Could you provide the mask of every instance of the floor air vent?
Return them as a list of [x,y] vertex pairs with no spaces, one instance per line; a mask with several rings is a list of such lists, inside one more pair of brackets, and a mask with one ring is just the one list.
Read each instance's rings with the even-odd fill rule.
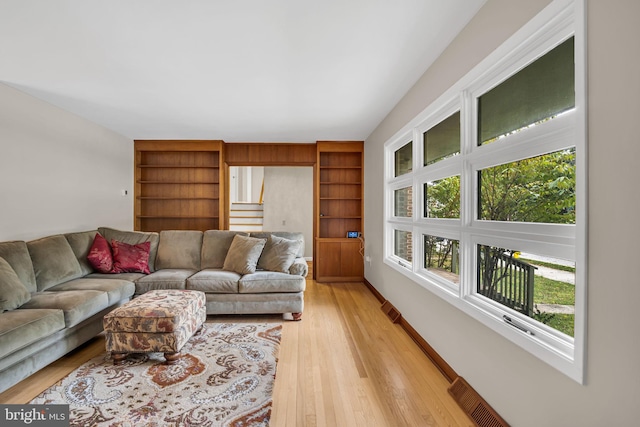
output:
[[457,377],[451,385],[448,390],[458,404],[469,417],[480,427],[510,427],[462,377]]
[[400,322],[401,314],[388,300],[383,303],[381,308],[386,315],[390,318],[393,323],[398,323]]

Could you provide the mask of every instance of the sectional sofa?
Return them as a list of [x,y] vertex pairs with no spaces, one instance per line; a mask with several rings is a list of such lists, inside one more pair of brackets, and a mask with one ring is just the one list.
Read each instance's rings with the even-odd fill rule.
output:
[[[0,242],[0,391],[5,390],[98,334],[102,331],[102,319],[105,314],[134,297],[153,289],[186,289],[199,290],[205,293],[207,314],[239,314],[290,313],[298,321],[302,314],[307,264],[304,258],[304,239],[302,233],[276,232],[244,233],[232,231],[163,231],[159,233],[123,231],[104,227],[97,230],[55,235],[32,241]],[[135,247],[142,246],[148,249],[145,272],[118,269],[108,272],[95,271],[95,244],[98,238]]]

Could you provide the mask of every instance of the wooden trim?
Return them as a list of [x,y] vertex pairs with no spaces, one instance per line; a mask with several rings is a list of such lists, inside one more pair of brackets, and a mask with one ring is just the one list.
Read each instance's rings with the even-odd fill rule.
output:
[[225,174],[225,165],[224,161],[226,153],[225,152],[225,143],[220,140],[219,149],[219,190],[219,218],[218,230],[228,230],[229,214],[228,205],[229,201],[228,186],[228,175]]
[[383,305],[386,300],[382,294],[365,278],[363,281],[364,283],[367,287],[373,294],[380,303]]
[[316,143],[266,143],[244,142],[242,143],[224,143],[225,149],[225,157],[224,161],[230,166],[313,166],[316,162]]
[[134,170],[133,193],[133,206],[134,208],[132,213],[133,219],[133,224],[134,230],[140,230],[140,221],[136,216],[141,212],[142,202],[140,197],[142,186],[140,183],[142,175],[141,169],[137,166],[141,163],[141,157],[140,151],[136,150],[137,145],[134,141],[133,172]]
[[320,283],[343,283],[358,282],[362,282],[362,278],[353,276],[317,276],[314,280]]
[[230,189],[227,183],[230,182],[230,175],[229,166],[225,160],[223,160],[223,173],[221,173],[221,178],[224,179],[225,185],[220,189],[221,194],[224,194],[224,202],[221,204],[224,211],[224,220],[220,227],[221,230],[228,230],[230,221],[229,219],[230,207]]
[[364,145],[363,141],[317,141],[318,151],[339,152],[363,152]]
[[401,317],[400,324],[407,333],[419,346],[425,353],[429,357],[450,383],[454,381],[459,376],[453,369],[428,343],[409,323],[404,317]]
[[[449,382],[451,383],[459,376],[453,369],[428,343],[411,325],[398,311],[399,317],[399,324],[405,331],[423,351],[435,365]],[[369,281],[365,279],[364,282],[367,287],[383,305],[387,300]]]
[[[319,170],[317,161],[314,161],[313,170],[313,226],[312,235],[313,239],[312,252],[312,273],[310,276],[313,280],[317,280],[316,270],[317,272],[317,240],[319,236],[318,229],[318,216],[320,207],[319,206]],[[314,154],[314,160],[317,160],[317,150]]]
[[134,140],[135,151],[220,151],[224,144],[222,140]]
[[[323,242],[342,243],[353,243],[360,242],[360,240],[356,238],[338,237],[325,237],[323,238],[318,238],[315,240],[319,240]],[[362,281],[362,277],[361,279],[358,281]]]

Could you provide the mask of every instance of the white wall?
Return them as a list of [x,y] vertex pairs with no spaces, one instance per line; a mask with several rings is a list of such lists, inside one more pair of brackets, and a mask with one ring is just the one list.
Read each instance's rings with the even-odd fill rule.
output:
[[265,186],[264,199],[264,221],[263,230],[268,231],[295,231],[304,233],[305,243],[305,257],[309,258],[313,256],[313,167],[264,167]]
[[260,198],[261,189],[264,176],[264,167],[238,166],[229,166],[230,181],[229,185],[230,203],[238,202],[258,203]]
[[640,58],[638,54],[640,3],[636,0],[587,1],[588,84],[589,110],[588,123],[589,145],[589,244],[588,323],[585,385],[578,384],[382,263],[383,197],[383,143],[548,4],[548,0],[513,1],[509,0],[489,0],[476,16],[365,142],[365,218],[366,252],[374,259],[371,266],[366,265],[365,276],[402,314],[406,319],[453,368],[462,376],[513,426],[629,426],[638,424],[640,387],[640,341],[637,337],[640,315],[637,307],[640,297],[638,274],[631,268],[638,264],[640,233],[637,220],[640,209],[640,169],[637,164],[640,154],[637,121],[640,116]]
[[[4,84],[0,85],[0,240],[28,240],[58,233],[95,229],[99,226],[109,226],[122,229],[133,229],[133,141],[70,113],[21,92]],[[126,197],[120,196],[123,189],[129,191]]]
[[251,201],[256,203],[259,202],[262,185],[264,177],[264,167],[251,167]]
[[249,192],[248,192],[251,181],[247,179],[249,173],[248,171],[252,168],[241,166],[240,167],[234,166],[229,166],[229,187],[230,203],[243,202],[252,202],[249,198]]

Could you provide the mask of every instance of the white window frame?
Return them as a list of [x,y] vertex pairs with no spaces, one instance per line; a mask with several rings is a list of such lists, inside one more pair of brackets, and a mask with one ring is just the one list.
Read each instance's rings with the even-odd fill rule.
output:
[[[587,170],[585,21],[584,0],[554,0],[553,2],[422,112],[396,133],[385,145],[385,210],[384,259],[385,263],[460,309],[504,337],[580,383],[584,383],[586,340]],[[574,338],[569,337],[475,292],[478,244],[506,247],[573,261],[576,267]],[[574,147],[576,154],[576,225],[487,221],[477,219],[478,171],[490,167]],[[575,108],[551,120],[482,146],[477,145],[477,98],[536,60],[574,35],[575,57]],[[461,196],[461,219],[424,218],[423,183],[460,174]],[[461,154],[427,166],[423,166],[423,133],[458,111],[461,119]],[[454,284],[424,268],[424,234],[460,240],[460,286]],[[393,216],[393,190],[413,185],[413,218],[397,218]],[[413,232],[413,252],[411,264],[394,255],[394,233],[395,229]],[[394,152],[413,140],[413,171],[394,178]],[[529,334],[506,323],[502,318],[505,314],[534,334]]]

